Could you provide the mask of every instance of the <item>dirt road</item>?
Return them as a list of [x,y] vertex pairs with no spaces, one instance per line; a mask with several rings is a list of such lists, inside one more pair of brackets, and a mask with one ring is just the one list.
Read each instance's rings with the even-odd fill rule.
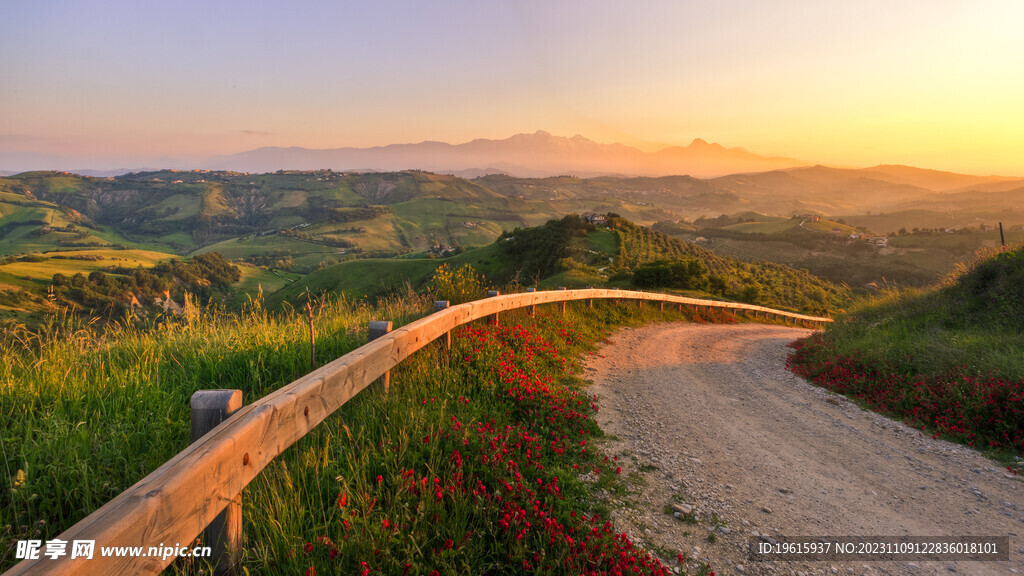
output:
[[[786,344],[809,332],[786,327],[752,324],[728,325],[658,324],[618,332],[586,367],[601,408],[597,421],[613,438],[606,448],[623,462],[623,474],[638,485],[628,497],[607,496],[615,519],[633,537],[667,555],[682,551],[692,574],[700,562],[708,562],[716,574],[1024,574],[1024,483],[998,464],[960,446],[923,436],[916,430],[860,408],[843,398],[811,385],[785,370]],[[1010,536],[1010,560],[1001,562],[764,561],[752,559],[748,552],[751,541],[786,541],[799,536],[902,536]],[[697,520],[671,514],[670,505],[690,505]]]

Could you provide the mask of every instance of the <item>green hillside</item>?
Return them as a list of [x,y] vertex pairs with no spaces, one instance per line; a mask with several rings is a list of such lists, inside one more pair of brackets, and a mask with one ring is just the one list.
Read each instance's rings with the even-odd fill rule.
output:
[[823,386],[848,395],[881,412],[893,415],[935,434],[981,448],[1009,449],[1018,453],[1024,451],[1024,359],[1019,352],[1024,348],[1024,248],[1005,251],[990,251],[932,288],[894,291],[864,302],[826,328],[825,332],[798,343],[789,364],[795,372]]
[[997,253],[962,268],[961,272],[930,288],[892,291],[864,302],[828,330],[826,335],[837,347],[838,353],[865,355],[886,367],[912,373],[938,374],[961,369],[972,375],[996,373],[1015,379],[1024,378],[1024,358],[1020,353],[1024,345],[1024,250],[1019,249]]
[[[860,289],[891,284],[921,286],[932,282],[977,248],[995,243],[991,229],[941,229],[946,236],[915,231],[916,213],[909,209],[888,215],[848,216],[849,220],[812,216],[802,203],[771,203],[772,178],[755,187],[723,188],[722,183],[680,176],[658,178],[580,177],[523,178],[492,174],[474,180],[414,170],[388,173],[340,173],[329,171],[281,171],[271,174],[162,170],[99,179],[60,172],[31,172],[0,178],[0,256],[89,249],[134,249],[186,256],[218,251],[236,262],[301,274],[359,259],[428,258],[486,246],[505,234],[538,226],[567,214],[617,213],[625,219],[700,245],[719,255],[749,262],[771,261]],[[518,281],[584,283],[604,282],[615,271],[594,252],[564,262],[557,279],[523,270]],[[942,207],[947,223],[972,221],[962,202],[969,194],[937,195],[930,205]],[[854,234],[876,234],[869,227],[895,228],[906,217],[886,246],[868,237],[853,239]],[[1010,193],[993,193],[984,206],[992,209],[996,198],[1016,198]],[[1024,233],[1007,221],[1006,232],[1010,241]],[[752,202],[734,190],[745,190],[760,201]],[[496,270],[504,277],[518,271]],[[766,216],[766,205],[777,211]]]
[[710,292],[722,297],[817,313],[823,313],[844,306],[846,290],[803,272],[772,263],[749,263],[718,255],[691,243],[681,241],[617,217],[610,218],[608,226],[594,226],[573,214],[537,227],[518,229],[505,233],[489,246],[471,250],[442,260],[415,258],[359,260],[326,267],[270,296],[271,304],[299,301],[307,291],[314,294],[336,292],[359,298],[374,298],[397,291],[423,289],[437,267],[446,262],[454,268],[469,264],[484,275],[492,285],[537,286],[541,288],[599,286],[637,287],[633,275],[647,264],[697,259],[707,271],[707,282],[693,287],[654,286],[669,291],[676,289],[706,295]]
[[562,208],[547,202],[505,196],[467,179],[418,171],[388,173],[282,172],[258,175],[202,171],[156,171],[109,178],[92,178],[56,172],[31,172],[0,179],[0,255],[83,247],[113,246],[142,247],[181,254],[216,251],[257,265],[291,256],[291,267],[304,272],[357,257],[384,257],[430,250],[433,246],[484,246],[506,230],[538,224],[561,213]]

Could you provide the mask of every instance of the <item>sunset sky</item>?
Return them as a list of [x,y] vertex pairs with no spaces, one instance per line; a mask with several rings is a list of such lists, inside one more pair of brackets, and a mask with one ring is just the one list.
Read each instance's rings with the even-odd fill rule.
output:
[[689,143],[693,138],[840,167],[896,163],[982,174],[1024,175],[1024,1],[679,1],[373,1],[116,1],[90,2],[35,0],[0,3],[0,170],[50,168],[183,167],[202,158],[265,146],[342,147],[437,140],[455,143],[543,130],[562,136],[580,134],[600,142],[622,142],[650,150]]

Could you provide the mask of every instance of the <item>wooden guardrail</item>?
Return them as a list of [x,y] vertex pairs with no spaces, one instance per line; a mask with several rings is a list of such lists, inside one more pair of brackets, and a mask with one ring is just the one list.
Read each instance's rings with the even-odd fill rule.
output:
[[[418,350],[461,325],[523,307],[532,313],[536,305],[559,303],[562,312],[567,301],[605,299],[647,301],[700,308],[715,309],[819,327],[832,320],[758,306],[644,292],[607,289],[535,291],[491,297],[451,307],[439,306],[436,312],[393,331],[383,330],[365,345],[300,378],[253,403],[236,410],[221,423],[144,478],[57,537],[71,546],[76,541],[94,541],[95,551],[92,559],[71,558],[69,553],[54,559],[23,560],[3,575],[59,575],[156,574],[176,559],[148,556],[101,556],[99,547],[113,547],[189,546],[216,518],[220,530],[240,530],[240,519],[217,518],[230,505],[237,507],[241,492],[271,461],[370,384],[385,376],[390,369]],[[239,550],[229,542],[223,557],[237,562]],[[230,390],[218,395],[232,402],[241,402]],[[219,409],[222,416],[235,407],[226,404]]]

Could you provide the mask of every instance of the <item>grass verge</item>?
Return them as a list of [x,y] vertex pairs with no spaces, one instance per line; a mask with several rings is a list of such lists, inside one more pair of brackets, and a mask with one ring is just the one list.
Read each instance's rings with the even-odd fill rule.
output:
[[[606,487],[617,481],[617,469],[590,442],[601,434],[591,418],[597,408],[576,374],[579,359],[616,326],[656,319],[684,319],[683,315],[616,303],[599,303],[592,311],[574,303],[565,317],[542,307],[534,319],[518,313],[502,314],[502,326],[475,324],[459,329],[449,354],[432,345],[393,370],[391,394],[362,393],[276,460],[244,493],[245,567],[251,573],[366,574],[519,573],[535,571],[561,573],[665,572],[659,558],[638,548],[588,505],[588,485]],[[201,388],[240,388],[249,403],[308,371],[307,324],[300,314],[270,315],[257,303],[240,316],[208,311],[150,331],[114,326],[101,336],[85,328],[57,322],[32,341],[25,333],[6,337],[0,368],[0,430],[7,487],[0,495],[0,570],[13,565],[14,543],[20,539],[50,539],[163,463],[188,444],[188,396]],[[366,320],[388,317],[400,325],[422,314],[428,302],[410,296],[371,308],[344,300],[320,303],[316,320],[318,357],[323,363],[364,343]],[[203,567],[178,564],[171,571],[188,573]]]
[[1011,470],[1019,470],[1024,449],[1024,361],[1020,354],[1024,342],[1024,254],[1021,249],[982,255],[935,288],[888,293],[868,302],[828,327],[825,332],[792,344],[795,351],[788,360],[789,369],[816,384],[858,400],[868,407],[901,420],[924,431],[989,452],[998,459],[1018,462]]

